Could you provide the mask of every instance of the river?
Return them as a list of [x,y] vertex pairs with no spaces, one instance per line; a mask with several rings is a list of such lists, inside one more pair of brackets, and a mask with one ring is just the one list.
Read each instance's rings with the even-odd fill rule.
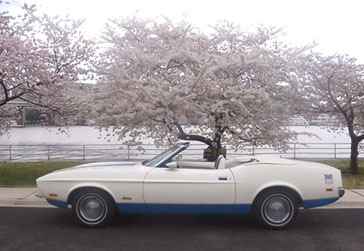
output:
[[[0,137],[0,161],[60,160],[71,160],[69,159],[82,160],[147,159],[162,151],[153,145],[153,139],[147,138],[142,142],[149,145],[143,145],[142,149],[137,146],[127,146],[115,136],[106,136],[106,133],[102,133],[96,128],[84,126],[75,126],[67,128],[36,127],[14,128],[10,128],[7,134]],[[285,150],[281,149],[276,149],[264,146],[260,147],[255,147],[251,146],[240,149],[234,149],[227,145],[227,158],[242,155],[269,154],[278,154],[283,157],[294,158],[348,158],[350,153],[350,139],[346,131],[331,131],[327,128],[315,126],[304,127],[300,126],[295,126],[290,129],[298,133],[302,133],[314,134],[317,136],[309,136],[306,134],[302,134],[298,136],[297,144],[290,144],[290,148]],[[202,158],[202,153],[206,146],[194,142],[191,147],[187,150],[187,156]]]
[[[31,144],[46,144],[44,145],[53,144],[96,144],[121,143],[116,136],[111,136],[107,137],[105,133],[100,133],[98,129],[92,127],[82,126],[73,126],[68,128],[44,127],[36,127],[12,128],[4,135],[0,136],[0,145]],[[317,135],[317,137],[311,137],[307,135],[298,135],[298,143],[350,143],[350,139],[347,130],[342,131],[330,131],[327,127],[311,126],[293,126],[289,128],[294,132],[303,133],[304,132]],[[143,143],[152,143],[152,139],[145,139]]]

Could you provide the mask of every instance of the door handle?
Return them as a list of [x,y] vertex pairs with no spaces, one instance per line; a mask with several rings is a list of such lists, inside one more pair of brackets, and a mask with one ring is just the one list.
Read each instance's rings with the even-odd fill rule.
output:
[[219,180],[227,180],[227,177],[219,177]]

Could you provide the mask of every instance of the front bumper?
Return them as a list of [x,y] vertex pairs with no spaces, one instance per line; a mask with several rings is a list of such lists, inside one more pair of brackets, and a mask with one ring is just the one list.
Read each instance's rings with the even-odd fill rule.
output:
[[345,193],[345,189],[343,187],[339,187],[338,189],[339,197],[343,197],[343,196]]

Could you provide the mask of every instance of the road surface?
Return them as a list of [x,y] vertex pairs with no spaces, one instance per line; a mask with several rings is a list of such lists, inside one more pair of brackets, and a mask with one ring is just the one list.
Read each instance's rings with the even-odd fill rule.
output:
[[331,250],[364,250],[364,209],[339,209],[301,210],[295,223],[291,228],[281,231],[275,231],[263,229],[255,225],[254,221],[247,217],[232,215],[144,215],[118,216],[109,227],[101,229],[90,229],[79,226],[74,220],[70,210],[46,208],[0,208],[0,250],[131,250],[210,250]]

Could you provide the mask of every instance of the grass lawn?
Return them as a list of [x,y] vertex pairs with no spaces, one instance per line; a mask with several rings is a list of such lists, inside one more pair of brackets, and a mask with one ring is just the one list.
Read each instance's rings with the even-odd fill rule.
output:
[[332,159],[330,160],[321,160],[316,162],[318,162],[330,165],[339,169],[342,171],[343,184],[345,188],[358,189],[364,189],[364,159],[359,160],[358,163],[359,167],[357,175],[352,175],[349,170],[350,162],[349,160],[342,160]]
[[[10,163],[0,163],[0,187],[34,187],[36,186],[35,182],[36,178],[53,171],[59,169],[73,166],[84,163],[76,162],[39,162],[17,163],[12,162]],[[333,166],[342,170],[343,182],[345,188],[357,188],[364,189],[364,160],[359,160],[359,170],[358,175],[352,175],[349,171],[349,160],[341,160],[331,159],[329,160],[315,160],[315,161]]]
[[35,179],[43,175],[51,172],[58,169],[69,167],[77,165],[82,163],[70,162],[33,162],[21,163],[12,162],[8,163],[0,163],[0,187],[36,187]]

